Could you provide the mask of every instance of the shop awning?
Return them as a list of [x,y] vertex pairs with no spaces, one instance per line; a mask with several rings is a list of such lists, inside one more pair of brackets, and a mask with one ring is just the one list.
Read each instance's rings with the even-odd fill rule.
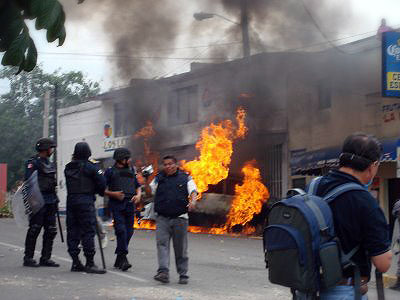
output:
[[[337,167],[339,162],[338,158],[341,152],[341,146],[310,151],[300,150],[291,152],[290,166],[292,175],[320,175],[331,168]],[[395,161],[397,160],[397,147],[400,147],[400,139],[396,138],[386,139],[381,140],[383,148],[383,153],[382,161],[386,162]]]

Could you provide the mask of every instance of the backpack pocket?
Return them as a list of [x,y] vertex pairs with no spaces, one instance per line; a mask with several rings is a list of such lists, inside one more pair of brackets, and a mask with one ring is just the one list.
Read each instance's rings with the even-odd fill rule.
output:
[[307,271],[307,254],[306,245],[303,237],[297,229],[289,225],[283,225],[271,225],[266,228],[264,232],[264,246],[267,253],[269,268],[269,279],[272,283],[294,288],[301,291],[306,291],[312,288],[312,283],[309,283]]
[[342,268],[341,263],[339,246],[336,241],[333,241],[322,244],[319,251],[319,255],[321,268],[321,272],[322,288],[327,289],[332,287],[336,285],[342,278]]

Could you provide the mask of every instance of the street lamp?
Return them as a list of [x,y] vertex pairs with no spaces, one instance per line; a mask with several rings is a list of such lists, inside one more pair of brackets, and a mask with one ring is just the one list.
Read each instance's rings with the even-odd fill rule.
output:
[[241,3],[241,22],[239,23],[235,21],[229,19],[221,15],[214,13],[210,13],[204,12],[196,13],[192,16],[198,21],[201,21],[207,19],[213,18],[214,16],[217,17],[224,19],[224,20],[234,24],[242,26],[241,27],[242,33],[243,55],[245,57],[249,57],[250,55],[250,48],[249,37],[248,24],[247,1],[248,0],[242,0]]

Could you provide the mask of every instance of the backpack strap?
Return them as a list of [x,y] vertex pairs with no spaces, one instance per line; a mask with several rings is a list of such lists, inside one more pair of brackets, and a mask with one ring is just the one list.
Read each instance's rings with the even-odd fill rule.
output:
[[353,183],[348,183],[340,185],[329,192],[323,197],[323,201],[324,199],[328,204],[330,203],[337,198],[337,197],[346,192],[356,190],[361,191],[365,191],[365,189],[361,186],[359,184]]
[[308,190],[308,194],[311,195],[316,195],[317,189],[320,182],[322,178],[323,177],[317,177],[313,179],[310,184]]

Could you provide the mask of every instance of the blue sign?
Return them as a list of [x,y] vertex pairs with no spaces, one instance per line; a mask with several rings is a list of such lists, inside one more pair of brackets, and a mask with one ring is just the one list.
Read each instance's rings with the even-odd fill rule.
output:
[[400,97],[400,32],[384,32],[382,35],[382,96],[387,97]]

